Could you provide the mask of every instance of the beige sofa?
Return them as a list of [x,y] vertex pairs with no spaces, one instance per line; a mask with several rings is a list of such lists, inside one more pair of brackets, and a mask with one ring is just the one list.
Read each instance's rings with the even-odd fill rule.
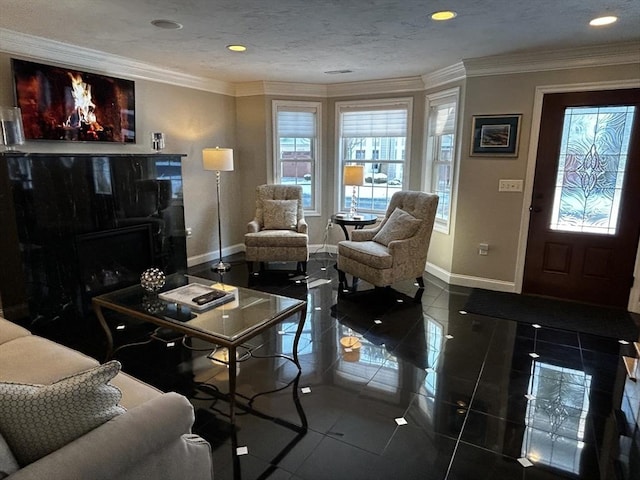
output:
[[[92,480],[109,479],[213,479],[211,447],[205,440],[191,433],[194,417],[193,407],[185,397],[176,393],[164,393],[120,371],[111,381],[122,393],[120,404],[126,411],[53,452],[11,473],[6,478],[11,480],[36,479]],[[0,317],[0,382],[27,384],[49,385],[62,379],[95,367],[99,364],[95,359],[44,338],[32,334],[27,330]]]

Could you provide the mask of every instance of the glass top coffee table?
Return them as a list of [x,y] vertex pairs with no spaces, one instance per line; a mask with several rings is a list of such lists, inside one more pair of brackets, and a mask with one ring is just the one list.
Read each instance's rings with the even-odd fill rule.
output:
[[[147,292],[139,284],[92,298],[93,308],[107,338],[107,359],[111,358],[114,346],[113,337],[102,310],[110,310],[194,337],[228,349],[230,420],[234,423],[236,386],[237,348],[241,346],[261,333],[294,315],[299,313],[299,319],[293,345],[293,358],[289,358],[300,369],[297,351],[306,316],[306,301],[296,299],[241,287],[231,287],[238,291],[233,301],[202,311],[194,311],[187,307],[168,301],[162,300],[158,295]],[[181,274],[174,274],[167,277],[166,283],[159,293],[192,283],[210,286],[217,282],[207,279]]]

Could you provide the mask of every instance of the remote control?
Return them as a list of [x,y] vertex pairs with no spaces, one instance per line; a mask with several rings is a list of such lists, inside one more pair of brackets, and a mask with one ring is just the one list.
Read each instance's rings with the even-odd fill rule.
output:
[[193,298],[192,301],[198,305],[203,305],[224,296],[224,293],[220,292],[212,291],[212,292],[201,295]]

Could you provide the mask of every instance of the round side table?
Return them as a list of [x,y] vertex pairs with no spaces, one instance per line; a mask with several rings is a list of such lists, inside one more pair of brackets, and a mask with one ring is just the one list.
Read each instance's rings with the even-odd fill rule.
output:
[[337,213],[331,215],[331,222],[340,226],[345,236],[346,241],[351,239],[345,226],[354,226],[355,229],[362,229],[364,226],[376,224],[377,220],[377,215],[373,214],[357,214],[355,218],[347,214],[341,214]]

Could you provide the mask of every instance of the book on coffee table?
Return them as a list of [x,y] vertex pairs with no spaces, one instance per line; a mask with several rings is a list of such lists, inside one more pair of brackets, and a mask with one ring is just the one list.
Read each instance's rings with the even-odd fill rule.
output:
[[193,283],[176,288],[165,292],[159,293],[158,297],[164,301],[176,303],[186,306],[196,311],[202,311],[208,309],[233,301],[235,298],[235,292],[212,288],[202,284]]

